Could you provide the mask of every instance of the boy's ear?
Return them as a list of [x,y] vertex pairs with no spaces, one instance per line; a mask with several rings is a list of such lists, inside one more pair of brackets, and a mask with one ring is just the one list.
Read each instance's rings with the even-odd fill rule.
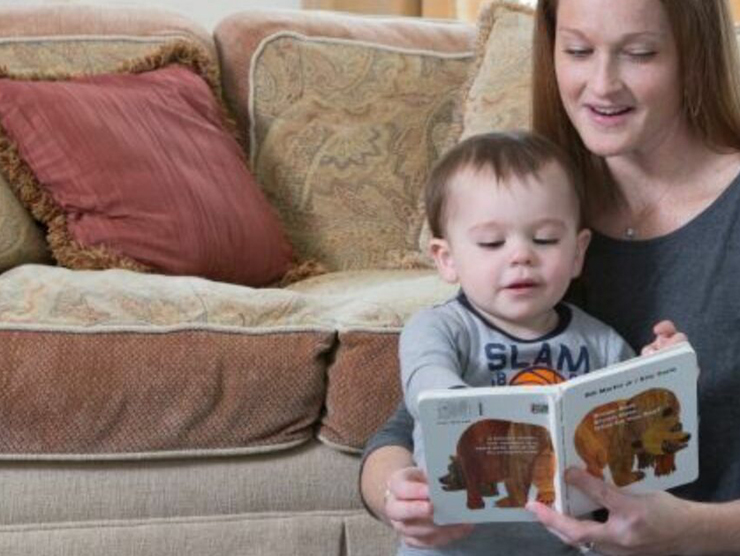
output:
[[573,267],[572,278],[575,278],[579,276],[583,267],[586,252],[592,236],[591,231],[588,229],[584,228],[578,232],[576,244],[576,252]]
[[438,272],[442,279],[449,283],[456,283],[458,279],[453,257],[448,242],[440,238],[432,238],[429,243],[429,251],[436,265]]

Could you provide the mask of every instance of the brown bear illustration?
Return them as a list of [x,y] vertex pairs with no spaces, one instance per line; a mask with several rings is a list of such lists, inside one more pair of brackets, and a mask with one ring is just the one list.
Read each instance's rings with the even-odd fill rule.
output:
[[643,479],[645,475],[644,471],[632,470],[636,459],[638,469],[653,467],[656,476],[666,475],[675,471],[675,453],[687,446],[691,434],[683,432],[680,420],[680,405],[675,395],[667,389],[653,388],[628,399],[615,401],[596,407],[587,414],[576,429],[574,440],[577,452],[586,463],[588,472],[595,476],[603,479],[603,469],[608,465],[615,485],[624,486]]
[[457,455],[450,458],[449,473],[439,479],[444,490],[454,490],[467,489],[467,507],[474,510],[484,508],[483,496],[498,495],[498,482],[504,482],[508,496],[496,502],[496,507],[523,507],[527,502],[530,488],[533,483],[537,489],[537,500],[550,506],[554,501],[554,488],[553,479],[555,467],[554,453],[548,430],[542,426],[508,421],[487,419],[472,424],[461,435],[457,445]]

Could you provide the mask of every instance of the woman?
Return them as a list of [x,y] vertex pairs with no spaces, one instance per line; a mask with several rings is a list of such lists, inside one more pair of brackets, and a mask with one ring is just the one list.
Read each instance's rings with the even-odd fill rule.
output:
[[[669,319],[691,339],[700,361],[700,479],[670,492],[636,496],[620,492],[580,470],[570,470],[565,478],[610,510],[606,522],[570,519],[534,502],[528,507],[554,536],[546,537],[532,526],[502,527],[501,543],[491,553],[550,554],[567,550],[567,545],[585,547],[603,554],[740,554],[740,306],[735,283],[740,267],[740,152],[740,84],[736,44],[728,7],[722,0],[538,0],[534,42],[533,127],[573,153],[588,185],[587,218],[594,233],[579,294],[585,309],[616,328],[634,346],[644,345],[653,332],[644,324]],[[393,525],[409,545],[422,547],[446,544],[469,533],[470,526],[434,526],[425,477],[411,462],[409,417],[401,409],[368,445],[360,483],[363,496],[371,510]]]

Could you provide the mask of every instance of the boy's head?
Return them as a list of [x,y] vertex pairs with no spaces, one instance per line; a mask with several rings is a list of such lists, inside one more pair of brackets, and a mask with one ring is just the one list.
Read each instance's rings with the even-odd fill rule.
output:
[[530,335],[546,331],[556,317],[552,309],[564,294],[572,278],[579,275],[591,233],[580,225],[580,191],[567,157],[554,145],[542,137],[527,132],[488,133],[470,137],[449,151],[435,167],[426,186],[426,210],[432,234],[430,250],[442,278],[449,282],[459,282],[468,299],[488,320],[511,333]]

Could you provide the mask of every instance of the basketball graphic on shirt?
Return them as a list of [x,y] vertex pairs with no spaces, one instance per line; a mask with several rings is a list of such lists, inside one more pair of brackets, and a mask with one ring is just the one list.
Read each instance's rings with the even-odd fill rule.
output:
[[542,385],[557,384],[565,381],[564,377],[556,371],[546,367],[534,366],[521,371],[510,381],[510,385]]

